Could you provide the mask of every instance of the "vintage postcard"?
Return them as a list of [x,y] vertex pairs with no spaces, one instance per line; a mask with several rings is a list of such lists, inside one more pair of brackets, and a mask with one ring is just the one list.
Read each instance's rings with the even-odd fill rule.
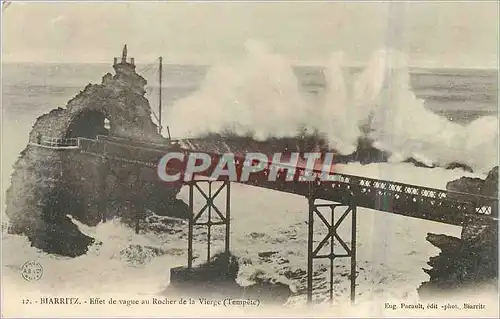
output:
[[431,317],[498,318],[498,40],[499,6],[497,1],[224,1],[72,1],[66,2],[2,1],[1,108],[1,316],[7,318],[113,317],[117,318],[190,317]]

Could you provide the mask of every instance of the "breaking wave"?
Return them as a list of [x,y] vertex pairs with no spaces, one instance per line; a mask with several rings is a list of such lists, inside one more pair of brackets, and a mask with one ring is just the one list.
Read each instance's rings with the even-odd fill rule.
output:
[[287,136],[294,137],[308,111],[308,106],[305,102],[299,90],[299,85],[288,60],[278,55],[270,53],[260,43],[248,42],[247,47],[248,54],[247,58],[229,65],[215,66],[207,73],[205,81],[199,90],[186,98],[181,100],[174,105],[167,116],[171,130],[180,136],[198,136],[213,132],[230,131],[239,135],[251,135],[258,140],[264,140],[272,136],[282,137]]
[[443,166],[456,162],[469,166],[475,170],[485,172],[497,164],[498,118],[494,116],[484,116],[466,125],[454,123],[426,109],[423,101],[416,97],[409,84],[409,74],[405,54],[392,50],[380,50],[374,53],[364,70],[351,81],[346,78],[343,52],[334,52],[324,70],[327,88],[323,98],[311,103],[302,93],[291,62],[284,57],[269,51],[262,43],[250,41],[246,43],[247,54],[244,59],[223,65],[214,66],[208,72],[200,89],[186,98],[180,100],[169,109],[168,124],[177,137],[201,136],[211,133],[229,132],[239,135],[251,136],[258,140],[265,140],[271,137],[295,137],[302,133],[317,133],[327,141],[330,147],[345,155],[353,153],[357,149],[358,138],[363,137],[370,138],[377,149],[391,153],[391,161],[402,161],[411,157],[423,163]]
[[[478,171],[487,171],[497,164],[498,126],[498,118],[494,116],[481,117],[467,125],[454,123],[445,118],[426,109],[423,100],[418,99],[412,91],[409,84],[409,74],[405,56],[398,52],[379,51],[375,54],[365,72],[373,82],[377,96],[366,106],[370,129],[369,136],[374,142],[375,148],[392,153],[391,161],[399,161],[411,157],[425,163],[444,165],[454,162],[465,164]],[[355,91],[355,97],[360,95]]]

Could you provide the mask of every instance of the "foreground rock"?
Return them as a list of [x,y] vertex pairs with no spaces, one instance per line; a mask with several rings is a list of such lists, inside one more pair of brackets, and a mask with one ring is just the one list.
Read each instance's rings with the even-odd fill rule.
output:
[[[498,292],[498,222],[480,222],[472,220],[463,226],[460,238],[444,235],[428,233],[427,240],[433,245],[441,249],[441,253],[435,257],[431,257],[428,264],[432,268],[423,270],[430,276],[429,281],[422,284],[418,290],[422,298],[432,298],[437,294],[452,294],[456,293],[481,290]],[[450,190],[465,193],[474,193],[492,197],[498,197],[498,167],[494,167],[490,172],[485,180],[474,178],[462,178],[448,183],[447,188]],[[498,216],[497,208],[492,211],[492,215]]]
[[282,283],[272,283],[267,280],[262,280],[257,279],[255,284],[250,286],[244,287],[240,286],[236,281],[239,269],[239,264],[237,258],[231,254],[221,253],[212,258],[209,262],[191,269],[183,267],[172,268],[170,274],[170,284],[164,293],[167,296],[198,298],[214,298],[218,300],[223,300],[226,298],[251,300],[264,304],[278,304],[283,305],[292,294],[289,286]]

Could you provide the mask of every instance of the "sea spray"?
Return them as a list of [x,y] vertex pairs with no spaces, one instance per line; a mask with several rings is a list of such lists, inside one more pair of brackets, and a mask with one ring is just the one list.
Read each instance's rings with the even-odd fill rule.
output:
[[265,140],[271,137],[299,137],[299,132],[318,133],[332,149],[346,155],[355,152],[359,138],[370,138],[375,148],[390,153],[390,162],[399,162],[411,158],[430,166],[438,165],[444,167],[451,163],[466,164],[476,171],[487,172],[498,163],[496,159],[498,140],[498,118],[493,116],[479,118],[466,126],[451,122],[446,118],[426,109],[424,101],[417,98],[410,86],[407,58],[403,53],[390,49],[379,50],[374,53],[364,70],[349,84],[344,77],[343,52],[334,52],[325,70],[326,90],[324,100],[318,104],[307,102],[301,92],[290,62],[286,58],[271,52],[259,42],[250,41],[246,44],[247,56],[240,61],[212,67],[206,76],[204,83],[198,91],[173,105],[167,115],[171,131],[176,137],[201,136],[206,134],[228,132],[241,136],[250,136],[258,140]]
[[498,141],[498,118],[493,116],[479,118],[467,125],[454,123],[445,118],[426,109],[423,100],[417,98],[411,88],[409,82],[409,73],[405,56],[399,52],[388,50],[381,50],[373,56],[367,70],[372,70],[373,87],[379,89],[375,99],[370,101],[365,107],[370,129],[369,137],[374,140],[374,147],[392,153],[393,157],[401,160],[412,157],[420,161],[444,166],[450,163],[456,162],[468,165],[474,170],[486,172],[498,163],[496,157]]
[[[341,51],[331,55],[328,65],[324,72],[327,86],[327,90],[325,96],[325,100],[322,106],[318,124],[318,129],[326,138],[330,147],[337,150],[342,154],[351,154],[357,149],[357,141],[361,133],[357,124],[358,114],[355,114],[358,110],[350,105],[351,102],[347,93],[347,85],[343,73],[343,63],[344,53]],[[355,119],[355,122],[350,122]]]
[[299,85],[288,60],[278,55],[270,52],[260,43],[249,40],[246,44],[247,55],[243,60],[234,62],[230,64],[213,66],[208,72],[204,82],[199,90],[192,95],[176,103],[169,111],[167,115],[171,131],[177,136],[197,136],[208,133],[229,131],[238,135],[250,135],[257,140],[264,140],[272,136],[279,137],[296,136],[302,124],[308,122],[304,119],[308,113],[307,106],[299,90]]

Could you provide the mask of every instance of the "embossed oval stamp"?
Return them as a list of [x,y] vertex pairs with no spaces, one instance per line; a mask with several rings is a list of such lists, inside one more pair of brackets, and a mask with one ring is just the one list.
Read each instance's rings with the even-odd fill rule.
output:
[[43,275],[43,269],[42,265],[38,262],[36,261],[26,261],[21,268],[21,274],[23,278],[27,281],[37,281],[41,279]]

